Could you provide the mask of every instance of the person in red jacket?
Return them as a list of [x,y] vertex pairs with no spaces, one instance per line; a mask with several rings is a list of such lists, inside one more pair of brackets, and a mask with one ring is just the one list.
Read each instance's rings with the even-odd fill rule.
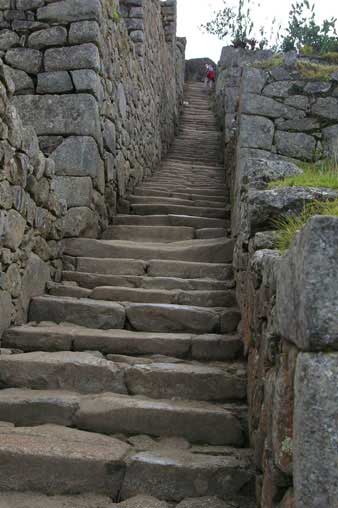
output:
[[205,84],[207,88],[212,89],[214,86],[216,77],[216,73],[215,70],[212,65],[208,64],[206,64],[206,79]]

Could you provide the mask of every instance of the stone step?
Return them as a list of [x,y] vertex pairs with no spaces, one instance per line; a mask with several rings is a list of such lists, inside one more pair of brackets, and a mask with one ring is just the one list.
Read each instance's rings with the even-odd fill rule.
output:
[[224,218],[228,218],[229,214],[225,208],[202,207],[194,206],[188,206],[169,204],[132,204],[131,207],[132,213],[135,213],[137,215],[150,215],[163,214],[184,215],[188,215],[200,217]]
[[147,244],[117,240],[112,241],[106,240],[84,239],[67,239],[63,242],[65,254],[74,257],[80,257],[85,253],[87,257],[98,258],[129,258],[143,260],[147,261],[155,259],[160,260],[172,260],[194,262],[199,262],[228,263],[232,262],[234,240],[226,239],[195,240],[166,244],[157,243]]
[[206,333],[232,333],[236,331],[240,318],[238,308],[217,308],[195,307],[182,305],[164,304],[120,303],[81,298],[50,296],[34,297],[30,305],[29,316],[30,321],[41,322],[51,321],[55,323],[67,322],[95,329],[123,329],[125,324],[128,328],[136,331],[155,332],[189,332],[201,334]]
[[143,226],[139,225],[135,226],[119,225],[115,225],[107,228],[102,236],[103,239],[112,240],[126,240],[131,241],[154,242],[168,243],[193,239],[195,235],[194,228],[189,227],[165,226]]
[[153,364],[138,364],[130,366],[125,372],[125,380],[129,394],[150,397],[156,399],[175,399],[219,402],[232,401],[245,401],[247,387],[245,367],[241,364],[223,364],[207,365],[199,363],[155,363]]
[[105,391],[120,393],[127,393],[124,378],[124,371],[113,363],[90,353],[65,351],[52,353],[39,351],[35,352],[0,356],[0,387],[5,388],[15,387],[20,388],[28,388],[40,390],[46,389],[53,390],[59,389],[84,393],[99,393]]
[[189,358],[201,361],[229,361],[239,358],[242,353],[242,343],[238,336],[228,335],[200,335],[171,333],[138,332],[127,330],[102,330],[70,325],[65,326],[53,324],[44,324],[37,326],[25,325],[18,327],[14,327],[6,331],[3,337],[3,343],[5,347],[21,350],[25,352],[40,351],[54,352],[59,351],[98,351],[105,355],[111,354],[140,356],[145,355],[160,355],[178,358]]
[[149,182],[145,182],[139,189],[146,190],[162,191],[171,192],[179,192],[200,193],[210,194],[211,196],[219,194],[219,197],[224,198],[226,190],[225,185],[220,185],[216,187],[214,186],[208,186],[208,188],[198,187],[199,186],[193,187],[191,185],[183,187],[184,189],[180,186],[176,184],[165,185],[161,185]]
[[187,200],[176,198],[156,196],[129,196],[128,199],[132,206],[142,204],[146,204],[153,205],[160,204],[161,206],[166,205],[177,204],[181,206],[186,206],[190,207],[192,206],[196,207],[217,208],[222,209],[224,206],[224,201],[206,200],[193,200],[187,199]]
[[[221,290],[193,291],[186,291],[178,289],[167,290],[163,289],[150,289],[123,287],[117,287],[101,286],[92,290],[89,297],[95,300],[113,301],[115,302],[154,303],[173,304],[178,305],[204,307],[233,307],[237,304],[235,291],[231,290],[219,291]],[[65,297],[68,294],[64,293]]]
[[210,239],[221,238],[225,238],[228,234],[227,230],[224,228],[201,228],[203,229],[198,229],[195,234],[197,239]]
[[214,290],[223,291],[227,289],[231,289],[234,285],[233,281],[216,280],[208,279],[187,279],[168,277],[131,276],[95,274],[83,272],[69,271],[64,271],[62,276],[63,281],[76,283],[83,288],[92,289],[102,286],[113,286],[148,289],[165,290],[173,290],[178,289],[186,291],[210,291]]
[[[119,505],[112,504],[111,498],[107,496],[88,494],[72,496],[49,496],[42,494],[27,492],[20,493],[16,492],[2,492],[0,495],[0,504],[1,508],[82,508],[112,508]],[[128,508],[127,506],[120,506],[120,508]],[[157,508],[161,508],[159,504]]]
[[92,258],[64,256],[64,268],[68,271],[74,271],[86,273],[113,276],[142,276],[146,275],[150,277],[192,279],[203,279],[224,281],[233,280],[233,269],[231,264],[187,262],[164,260],[150,260],[146,261],[127,259]]
[[218,219],[175,215],[146,215],[148,216],[140,215],[125,215],[122,214],[115,216],[113,220],[115,225],[124,225],[147,226],[171,226],[190,227],[195,229],[212,228],[223,228],[231,223],[222,219]]
[[230,406],[224,407],[213,404],[187,401],[161,400],[154,400],[110,394],[103,394],[98,396],[81,397],[79,409],[75,416],[75,425],[81,429],[112,435],[121,433],[129,435],[146,434],[159,437],[183,437],[192,443],[201,442],[213,445],[244,446],[244,432],[235,410]]
[[36,491],[49,495],[91,493],[106,494],[110,497],[116,498],[121,487],[126,468],[125,464],[126,456],[131,447],[125,443],[111,437],[67,428],[57,425],[43,425],[43,426],[15,428],[11,427],[0,428],[0,483],[2,490],[23,491]]
[[254,469],[252,465],[252,459],[251,452],[246,450],[238,451],[229,449],[229,455],[222,457],[218,457],[193,454],[188,451],[166,451],[141,452],[129,457],[126,475],[122,487],[121,498],[125,499],[138,494],[156,495],[158,498],[170,501],[178,502],[185,498],[198,498],[204,496],[216,496],[228,500],[242,494],[252,494],[254,490]]
[[125,310],[122,305],[112,302],[98,301],[90,299],[81,299],[69,297],[57,297],[49,296],[36,297],[32,299],[29,311],[29,320],[38,322],[45,321],[51,321],[56,323],[69,322],[90,328],[105,329],[123,329],[125,322]]
[[241,421],[244,417],[244,407],[233,405],[224,406],[201,402],[162,400],[154,400],[136,397],[105,393],[100,395],[83,395],[73,392],[62,391],[18,389],[17,388],[0,390],[0,421],[13,423],[17,426],[28,426],[48,424],[77,427],[79,429],[97,433],[110,435],[119,434],[131,435],[146,434],[158,437],[183,437],[191,443],[203,443],[216,446],[244,446],[244,431]]
[[237,308],[229,309],[216,309],[165,304],[129,304],[125,306],[128,323],[131,329],[142,331],[173,332],[212,333],[232,333],[236,331],[240,320],[240,314]]

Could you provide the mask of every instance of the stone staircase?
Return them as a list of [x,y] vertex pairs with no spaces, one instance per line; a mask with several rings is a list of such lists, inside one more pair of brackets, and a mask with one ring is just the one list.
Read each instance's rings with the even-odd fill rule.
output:
[[236,334],[240,316],[236,301],[231,262],[234,243],[227,236],[229,225],[229,205],[225,201],[225,175],[218,161],[219,136],[203,85],[190,83],[186,87],[186,106],[180,132],[160,170],[138,187],[130,198],[130,213],[118,215],[101,239],[70,239],[65,241],[63,283],[50,283],[47,295],[33,299],[30,308],[30,323],[7,330],[2,343],[8,354],[0,356],[0,492],[0,507],[17,508],[104,508],[116,506],[123,508],[249,508],[253,507],[254,475],[251,453],[247,448],[246,371],[240,338]]

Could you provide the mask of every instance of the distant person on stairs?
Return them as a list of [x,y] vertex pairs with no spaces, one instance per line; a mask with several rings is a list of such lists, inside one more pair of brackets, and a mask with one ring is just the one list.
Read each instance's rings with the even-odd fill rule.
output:
[[215,70],[213,66],[209,64],[206,64],[206,69],[205,88],[212,90],[214,86],[215,82],[216,75]]

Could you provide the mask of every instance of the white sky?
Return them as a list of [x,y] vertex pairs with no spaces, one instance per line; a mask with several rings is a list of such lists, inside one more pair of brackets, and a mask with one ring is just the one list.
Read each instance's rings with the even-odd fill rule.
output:
[[[221,50],[225,43],[219,40],[215,37],[204,34],[199,28],[200,25],[211,19],[214,11],[221,8],[224,4],[223,0],[178,0],[178,35],[187,37],[188,42],[186,59],[202,57],[209,57],[217,62],[220,56]],[[268,29],[274,16],[284,25],[287,20],[289,9],[294,0],[260,0],[261,8],[254,18],[257,22],[258,26],[264,25]],[[337,0],[315,0],[316,10],[320,18],[334,16],[338,18],[338,4]],[[236,0],[229,0],[226,2],[232,5],[236,4]]]

